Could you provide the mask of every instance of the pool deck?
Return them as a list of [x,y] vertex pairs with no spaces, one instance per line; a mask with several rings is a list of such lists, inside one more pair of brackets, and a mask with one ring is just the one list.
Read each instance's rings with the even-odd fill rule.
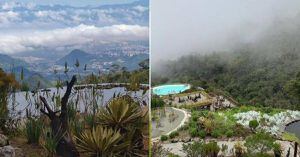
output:
[[[152,87],[152,92],[157,95],[162,96],[172,95],[181,93],[191,88],[191,85],[189,84],[184,84],[178,83],[176,84],[168,84],[156,86]],[[162,94],[158,94],[158,93],[154,91],[159,89],[167,86],[171,87],[174,86],[184,86],[185,88],[179,91],[175,90],[175,91],[170,90],[170,92],[168,89],[167,93]]]

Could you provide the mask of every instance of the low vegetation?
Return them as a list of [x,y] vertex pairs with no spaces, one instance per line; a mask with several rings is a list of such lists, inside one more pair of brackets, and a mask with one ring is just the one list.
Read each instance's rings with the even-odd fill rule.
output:
[[[148,108],[146,103],[144,97],[148,88],[142,88],[141,83],[148,83],[148,62],[147,60],[139,64],[141,68],[133,71],[119,70],[106,74],[82,76],[79,73],[71,77],[70,81],[63,82],[59,76],[56,83],[56,91],[52,93],[36,88],[31,92],[22,81],[23,70],[21,73],[20,83],[15,79],[14,74],[8,74],[0,69],[0,121],[1,133],[10,136],[13,144],[27,150],[23,154],[31,156],[36,153],[42,156],[52,157],[57,156],[89,156],[93,157],[108,156],[144,156],[148,154],[149,131],[148,128]],[[108,83],[112,82],[121,83],[129,83],[124,86],[126,90],[123,94],[114,93],[113,97],[105,104],[102,103],[103,96],[102,89],[93,86],[85,87],[92,92],[88,93],[81,92],[84,87],[74,88],[75,85],[83,84]],[[14,110],[14,104],[21,103],[10,103],[15,101],[15,93],[21,90],[24,90],[27,105],[25,118],[24,112]],[[69,79],[68,72],[69,66],[65,66],[65,76]],[[136,92],[142,90],[142,97],[137,97]],[[66,91],[60,89],[66,85]],[[79,68],[80,64],[76,63],[76,68]],[[60,92],[65,92],[62,97]],[[79,107],[79,102],[84,103]],[[11,107],[7,104],[13,104]],[[134,93],[135,97],[131,97]]]

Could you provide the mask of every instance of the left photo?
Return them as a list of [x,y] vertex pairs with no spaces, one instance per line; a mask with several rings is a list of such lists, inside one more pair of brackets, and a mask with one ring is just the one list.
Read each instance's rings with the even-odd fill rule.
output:
[[56,0],[46,0],[42,1],[30,0],[0,0],[0,156],[11,157],[110,157],[120,156],[124,157],[141,156],[148,156],[149,146],[149,11],[149,0],[90,0],[86,1]]

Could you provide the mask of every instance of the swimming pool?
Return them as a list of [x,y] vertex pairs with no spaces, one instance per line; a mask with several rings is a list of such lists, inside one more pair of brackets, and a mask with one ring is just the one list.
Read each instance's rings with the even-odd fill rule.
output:
[[158,86],[153,88],[153,93],[157,95],[164,95],[175,94],[180,93],[188,89],[190,89],[190,85],[186,84],[175,84],[173,85],[166,85]]

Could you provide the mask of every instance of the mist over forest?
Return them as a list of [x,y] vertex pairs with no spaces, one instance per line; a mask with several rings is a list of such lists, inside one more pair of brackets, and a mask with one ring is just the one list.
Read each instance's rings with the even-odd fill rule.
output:
[[[198,44],[198,50],[191,53],[188,47],[186,51],[174,52],[175,58],[151,58],[156,62],[152,67],[152,85],[168,83],[190,83],[196,86],[201,86],[210,91],[218,91],[231,96],[242,104],[248,104],[252,105],[296,109],[300,108],[299,93],[296,88],[300,80],[300,15],[297,11],[287,16],[275,17],[266,21],[265,27],[259,27],[262,25],[248,25],[246,30],[252,27],[256,31],[245,33],[239,29],[230,35],[222,38],[223,42],[216,43],[216,49],[202,49]],[[204,42],[199,40],[199,44]],[[198,30],[201,31],[201,26]]]

